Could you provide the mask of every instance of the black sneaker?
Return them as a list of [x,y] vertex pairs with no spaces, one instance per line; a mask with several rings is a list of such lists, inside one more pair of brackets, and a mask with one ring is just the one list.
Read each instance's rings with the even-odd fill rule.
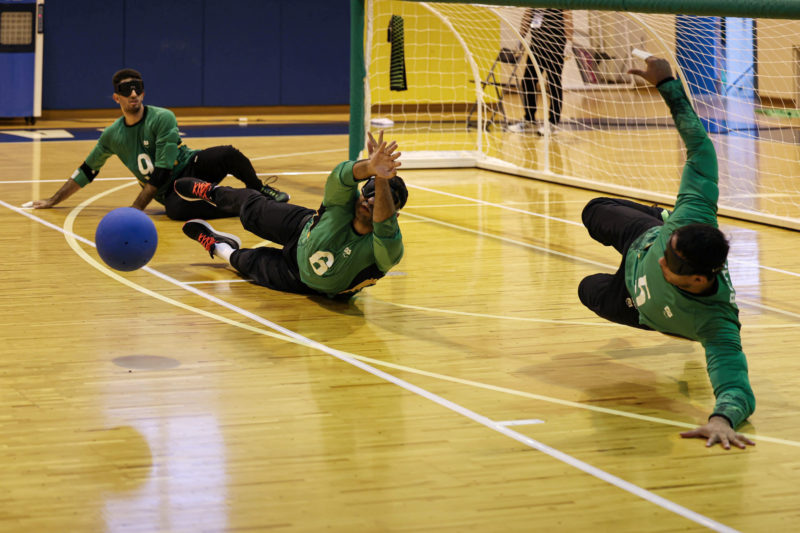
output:
[[176,179],[173,186],[176,193],[183,199],[189,201],[205,201],[216,206],[215,202],[212,199],[212,192],[216,185],[196,178],[188,177]]
[[278,202],[284,203],[289,201],[290,195],[275,188],[270,186],[269,184],[273,183],[277,180],[277,176],[270,176],[265,183],[261,186],[260,192],[264,195]]
[[193,219],[186,222],[182,228],[184,233],[190,238],[199,242],[210,254],[213,259],[214,255],[214,248],[217,243],[224,243],[230,245],[235,251],[241,247],[241,241],[236,235],[216,231],[205,221],[198,219]]

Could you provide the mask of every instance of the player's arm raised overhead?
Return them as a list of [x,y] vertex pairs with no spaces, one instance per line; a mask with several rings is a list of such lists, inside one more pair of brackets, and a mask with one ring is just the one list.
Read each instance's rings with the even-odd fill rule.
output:
[[675,208],[670,217],[671,225],[678,226],[689,222],[706,223],[716,225],[716,213],[719,194],[718,183],[718,164],[715,149],[699,118],[691,106],[680,81],[674,78],[669,64],[665,59],[650,55],[646,60],[647,70],[632,69],[628,72],[640,76],[657,87],[669,108],[678,131],[687,149],[687,157],[684,167]]

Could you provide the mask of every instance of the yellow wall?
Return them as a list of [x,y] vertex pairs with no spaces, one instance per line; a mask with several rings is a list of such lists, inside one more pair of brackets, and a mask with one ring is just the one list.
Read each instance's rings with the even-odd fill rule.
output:
[[[459,103],[474,102],[476,93],[473,73],[463,48],[453,33],[440,19],[418,2],[374,1],[376,12],[372,34],[372,60],[369,67],[371,103]],[[500,34],[500,23],[492,13],[486,9],[462,5],[454,6],[440,5],[436,6],[453,14],[456,10],[468,19],[455,15],[455,23],[471,48],[473,58],[478,65],[479,77],[484,78],[499,50]],[[389,78],[391,46],[387,39],[387,29],[392,14],[402,16],[404,21],[405,55],[408,90],[402,92],[390,91]]]
[[795,98],[796,83],[795,78],[795,58],[792,50],[793,46],[800,46],[800,21],[774,20],[760,19],[757,24],[758,44],[758,82],[760,95],[776,98]]

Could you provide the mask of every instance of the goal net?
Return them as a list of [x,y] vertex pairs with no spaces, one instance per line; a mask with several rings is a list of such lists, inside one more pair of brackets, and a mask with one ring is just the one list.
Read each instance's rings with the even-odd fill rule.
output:
[[[800,37],[800,20],[576,10],[563,12],[563,24],[553,22],[550,12],[525,7],[384,0],[365,1],[363,131],[383,129],[402,146],[404,168],[479,167],[668,204],[674,201],[686,153],[666,106],[656,90],[626,72],[631,68],[645,69],[641,51],[669,59],[715,144],[720,163],[720,214],[800,229]],[[560,68],[562,95],[546,81],[555,81]],[[554,106],[561,108],[552,125]]]

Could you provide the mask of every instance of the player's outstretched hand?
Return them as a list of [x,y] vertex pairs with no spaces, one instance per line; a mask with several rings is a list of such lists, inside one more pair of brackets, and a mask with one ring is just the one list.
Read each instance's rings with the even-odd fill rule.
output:
[[371,157],[381,143],[383,143],[383,130],[380,131],[378,142],[376,141],[371,132],[368,132],[368,142],[367,140],[368,157]]
[[650,56],[645,61],[648,68],[644,71],[637,69],[632,69],[628,70],[629,74],[637,75],[654,85],[656,85],[665,79],[672,77],[672,70],[669,64],[665,59],[654,56]]
[[748,445],[755,445],[755,442],[743,435],[735,432],[735,431],[724,418],[717,416],[712,416],[708,423],[693,430],[680,433],[681,437],[686,438],[707,438],[706,447],[710,447],[719,442],[726,450],[730,448],[731,443],[737,447],[743,449]]
[[22,205],[24,207],[36,209],[47,209],[53,207],[54,203],[51,199],[43,199],[39,200],[35,200]]
[[376,144],[369,158],[370,174],[378,178],[388,179],[396,175],[397,169],[402,164],[397,160],[400,156],[402,152],[395,152],[398,146],[396,140],[388,144],[383,140],[383,132],[381,131],[379,138],[379,142],[375,142],[374,138],[370,134],[370,143]]

